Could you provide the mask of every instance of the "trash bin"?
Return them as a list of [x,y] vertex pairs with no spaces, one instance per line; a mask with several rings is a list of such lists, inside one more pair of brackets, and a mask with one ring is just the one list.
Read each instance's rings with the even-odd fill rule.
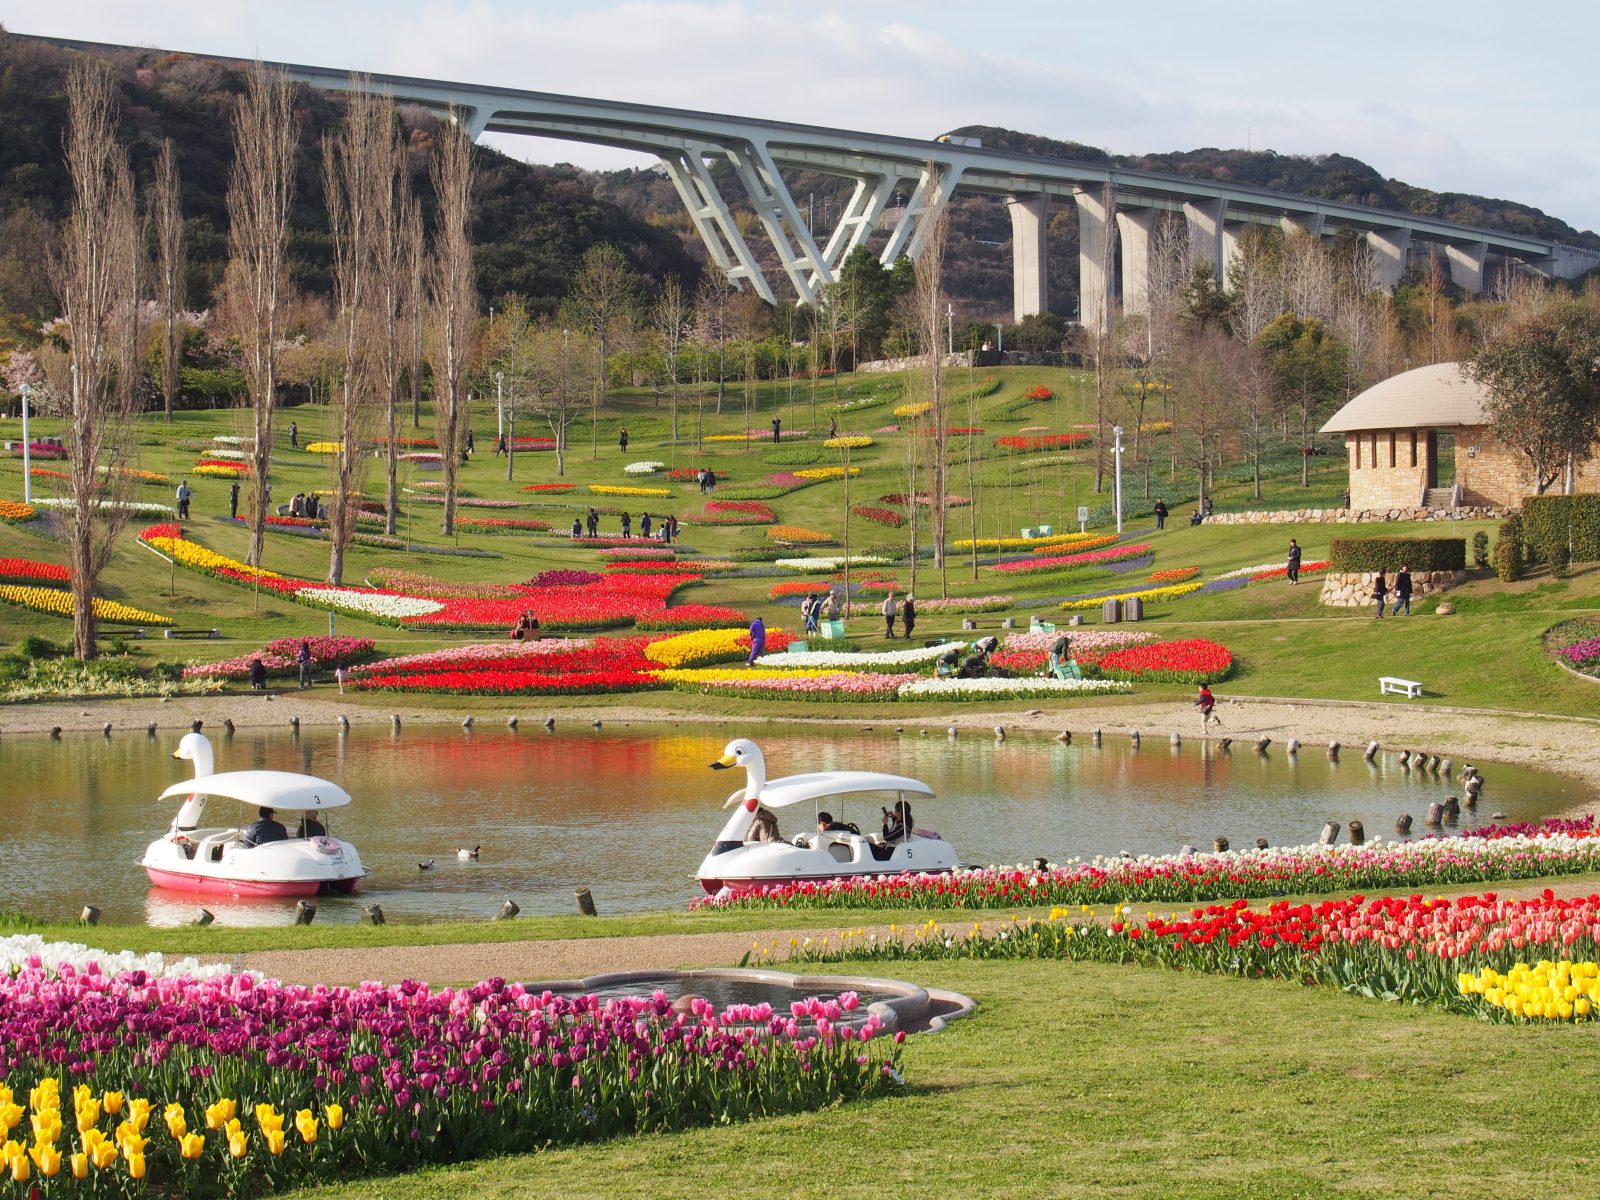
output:
[[842,620],[831,620],[823,623],[824,627],[826,631],[825,635],[827,639],[844,639],[846,635],[844,623]]
[[1138,622],[1143,620],[1143,602],[1141,597],[1134,596],[1128,598],[1124,603],[1124,620],[1131,622]]
[[1020,530],[1021,538],[1029,540],[1036,538],[1035,529],[1032,527],[1024,527]]
[[1108,624],[1118,623],[1122,620],[1123,610],[1122,601],[1115,598],[1108,598],[1103,602],[1102,617],[1103,623]]
[[803,653],[809,650],[808,642],[804,640],[797,640],[790,643],[787,648],[787,652],[796,653]]

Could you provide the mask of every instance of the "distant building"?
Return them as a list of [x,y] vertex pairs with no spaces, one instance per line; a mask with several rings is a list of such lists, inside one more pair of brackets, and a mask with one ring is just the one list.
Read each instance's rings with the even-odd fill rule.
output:
[[[1490,506],[1515,509],[1537,486],[1524,457],[1500,441],[1490,429],[1486,412],[1487,390],[1463,371],[1461,363],[1449,362],[1413,369],[1384,380],[1351,399],[1321,430],[1344,435],[1349,466],[1350,506],[1353,510]],[[1600,461],[1592,459],[1580,465],[1577,474],[1578,492],[1600,492]]]

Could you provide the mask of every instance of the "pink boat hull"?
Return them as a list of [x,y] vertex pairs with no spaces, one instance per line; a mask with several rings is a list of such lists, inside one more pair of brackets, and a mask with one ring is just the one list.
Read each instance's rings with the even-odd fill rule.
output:
[[168,889],[202,894],[290,898],[314,896],[322,892],[354,893],[359,880],[355,878],[325,881],[248,881],[170,871],[146,866],[147,874],[154,885]]

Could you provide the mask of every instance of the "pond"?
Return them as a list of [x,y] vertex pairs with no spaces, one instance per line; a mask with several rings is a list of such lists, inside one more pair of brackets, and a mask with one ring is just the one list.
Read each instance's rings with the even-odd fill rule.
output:
[[[681,908],[700,892],[691,877],[726,817],[721,804],[743,776],[706,769],[730,738],[753,733],[765,751],[771,775],[853,767],[895,772],[926,780],[939,796],[916,804],[917,823],[949,839],[965,863],[991,864],[1112,853],[1169,853],[1225,835],[1238,848],[1265,837],[1272,845],[1313,842],[1325,821],[1363,821],[1370,837],[1391,834],[1396,815],[1412,814],[1419,834],[1428,805],[1461,790],[1448,780],[1401,768],[1393,755],[1368,765],[1355,748],[1331,764],[1320,747],[1292,755],[1189,741],[1180,748],[1148,738],[1141,749],[1108,735],[1102,748],[1017,735],[1001,743],[986,735],[796,728],[790,731],[723,725],[571,727],[516,733],[413,724],[397,735],[384,728],[243,731],[214,739],[217,771],[267,768],[314,773],[346,786],[357,802],[333,816],[331,831],[354,842],[373,873],[355,898],[320,897],[317,921],[356,921],[374,900],[392,917],[417,920],[488,918],[509,898],[528,913],[573,913],[573,888],[588,885],[602,914]],[[201,900],[151,888],[136,861],[173,815],[158,793],[191,771],[170,755],[180,735],[174,730],[151,740],[139,733],[0,739],[0,908],[60,920],[93,902],[110,922],[174,924],[195,920]],[[1539,819],[1593,800],[1594,793],[1574,779],[1505,765],[1478,763],[1488,782],[1477,813],[1463,811],[1461,828],[1488,821],[1496,810],[1513,820]],[[221,923],[285,923],[293,902],[211,898],[204,902]],[[810,808],[781,814],[785,837],[812,825]],[[844,816],[876,828],[877,803],[855,803]],[[482,844],[480,859],[459,862],[455,850]]]

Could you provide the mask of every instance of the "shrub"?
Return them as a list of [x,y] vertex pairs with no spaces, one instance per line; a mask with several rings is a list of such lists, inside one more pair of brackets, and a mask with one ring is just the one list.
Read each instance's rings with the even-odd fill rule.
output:
[[1493,553],[1493,564],[1497,577],[1503,582],[1515,582],[1523,578],[1524,564],[1521,541],[1522,525],[1519,517],[1514,514],[1501,523]]
[[1600,561],[1600,495],[1545,495],[1525,498],[1520,515],[1521,537],[1529,562],[1554,562],[1557,547],[1570,550],[1569,561]]
[[37,635],[28,635],[21,639],[15,652],[19,657],[29,659],[49,659],[58,657],[66,651],[45,638]]
[[1476,569],[1483,570],[1489,568],[1489,545],[1488,536],[1485,531],[1480,530],[1473,535],[1473,564]]
[[1404,565],[1415,571],[1463,571],[1466,564],[1465,538],[1334,538],[1331,542],[1331,571],[1339,572],[1395,571]]

